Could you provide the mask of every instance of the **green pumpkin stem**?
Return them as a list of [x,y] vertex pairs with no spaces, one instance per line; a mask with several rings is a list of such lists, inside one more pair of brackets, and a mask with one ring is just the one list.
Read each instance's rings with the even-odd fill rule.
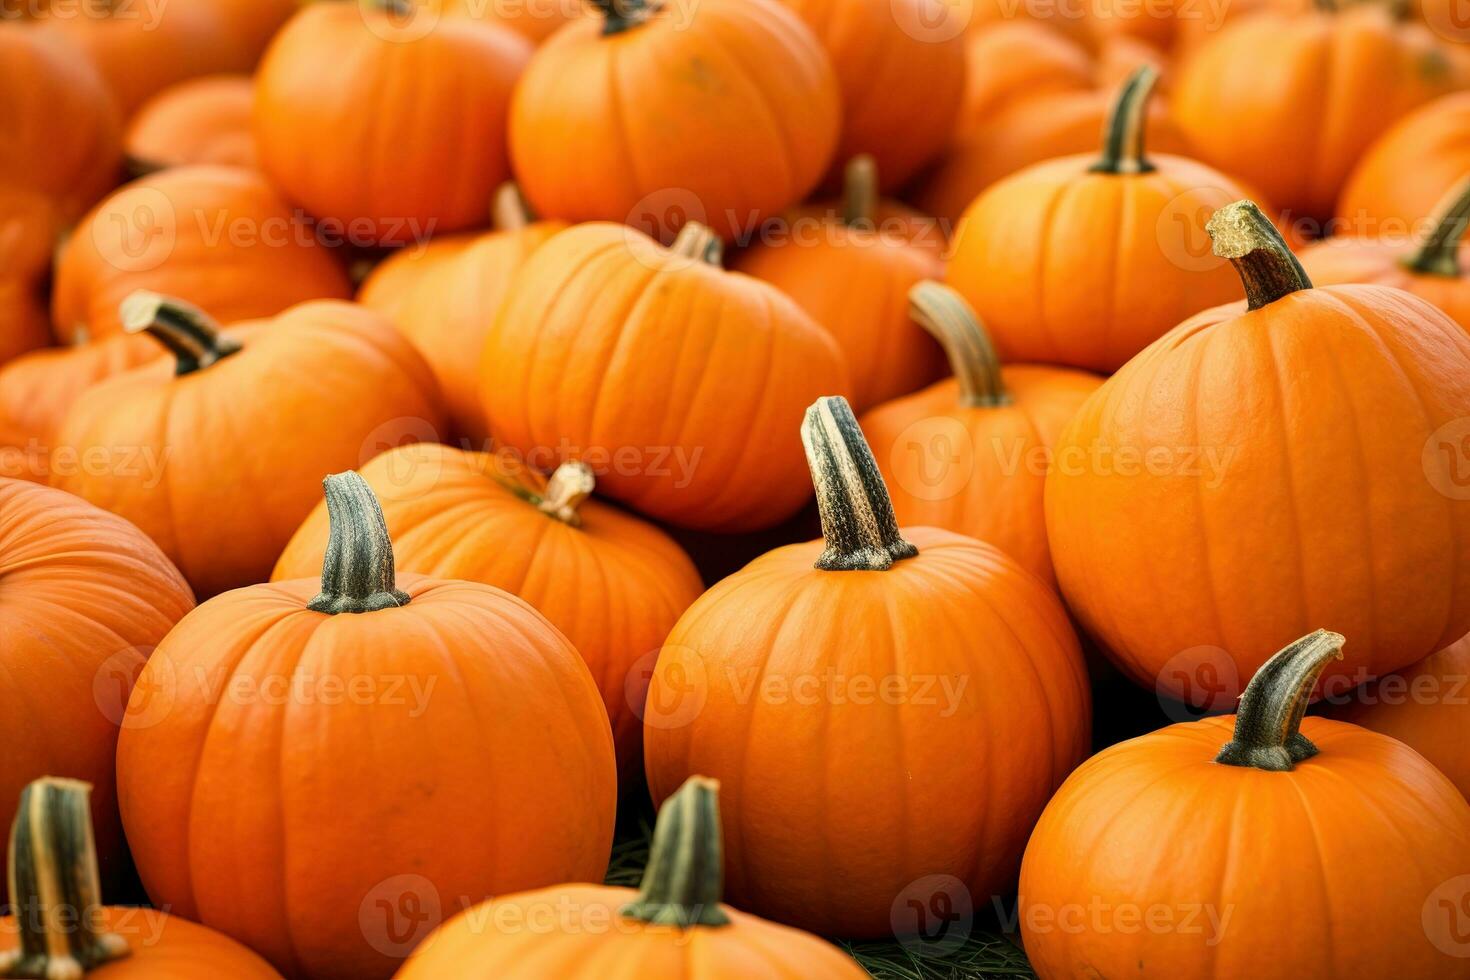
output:
[[535,214],[515,181],[506,181],[497,188],[492,205],[492,227],[498,231],[514,231],[524,228],[535,220]]
[[1294,292],[1313,287],[1305,271],[1276,228],[1253,202],[1242,200],[1224,206],[1213,214],[1206,226],[1215,255],[1231,261],[1242,281],[1250,310],[1259,309]]
[[661,7],[661,3],[644,0],[588,0],[592,7],[604,16],[604,23],[602,31],[603,36],[612,36],[637,27],[647,22]]
[[393,550],[381,508],[374,493],[358,473],[350,471],[329,476],[323,481],[330,522],[329,540],[323,564],[320,593],[307,604],[309,609],[330,614],[369,612],[408,604],[410,596],[397,589]]
[[1470,223],[1470,175],[1453,187],[1438,203],[1432,213],[1430,230],[1423,243],[1402,262],[1412,271],[1422,274],[1458,278],[1461,272],[1458,256],[1467,227]]
[[843,223],[849,227],[873,228],[876,220],[878,197],[878,183],[876,162],[870,154],[860,154],[850,159],[844,170],[843,209]]
[[218,325],[203,311],[185,302],[145,290],[138,290],[128,295],[120,304],[119,315],[123,328],[129,333],[147,333],[175,355],[176,361],[176,375],[183,376],[205,368],[242,349],[239,342],[220,334]]
[[130,954],[126,940],[105,930],[89,799],[92,786],[78,780],[44,777],[29,784],[22,792],[9,843],[9,900],[18,931],[18,949],[0,954],[0,977],[45,980],[80,977],[88,970]]
[[1102,156],[1088,169],[1092,172],[1111,174],[1139,174],[1155,171],[1155,166],[1145,157],[1145,135],[1149,102],[1158,79],[1158,71],[1152,65],[1143,65],[1136,69],[1124,83],[1115,100],[1104,126]]
[[595,489],[595,477],[591,468],[583,462],[572,461],[561,464],[548,479],[544,492],[531,498],[539,510],[571,526],[581,526],[581,518],[577,508]]
[[682,226],[670,248],[672,252],[690,259],[695,259],[713,265],[720,265],[723,259],[723,242],[710,228],[698,222],[690,221]]
[[807,410],[801,432],[809,467],[813,480],[826,547],[814,565],[817,569],[831,571],[886,570],[899,560],[916,556],[919,550],[900,535],[890,497],[869,447],[846,399],[840,395],[820,398]]
[[1318,629],[1279,651],[1258,670],[1241,697],[1233,738],[1222,749],[1215,761],[1222,764],[1272,771],[1291,771],[1295,764],[1318,754],[1318,748],[1300,732],[1300,727],[1317,680],[1329,661],[1342,658],[1343,635]]
[[915,284],[908,292],[911,318],[935,338],[944,349],[959,387],[961,404],[968,407],[992,407],[1008,404],[1011,400],[1004,386],[999,358],[988,334],[972,308],[956,290],[937,281],[927,280]]
[[692,775],[661,807],[656,822],[649,860],[636,899],[619,909],[621,916],[649,923],[687,928],[693,926],[720,927],[731,921],[721,907],[723,884],[723,854],[717,780]]

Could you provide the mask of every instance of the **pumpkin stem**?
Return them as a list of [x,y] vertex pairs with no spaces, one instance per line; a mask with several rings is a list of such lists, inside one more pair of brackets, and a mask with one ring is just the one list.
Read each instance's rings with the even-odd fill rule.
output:
[[991,407],[1009,404],[1011,400],[1004,387],[1000,362],[990,337],[971,306],[953,288],[933,280],[926,280],[915,284],[908,292],[911,317],[938,341],[944,349],[960,390],[960,404],[969,407]]
[[206,313],[190,304],[146,290],[138,290],[127,296],[120,305],[119,314],[124,329],[131,334],[146,332],[174,354],[176,361],[176,375],[183,376],[205,368],[241,349],[240,343],[219,333],[219,327]]
[[1252,201],[1242,200],[1227,205],[1216,211],[1206,225],[1215,255],[1231,261],[1242,281],[1250,310],[1259,309],[1296,291],[1313,288],[1305,271],[1276,228]]
[[1439,202],[1431,213],[1431,229],[1424,242],[1402,261],[1410,270],[1423,274],[1457,278],[1461,272],[1458,255],[1470,218],[1470,175],[1454,186]]
[[583,462],[573,461],[561,464],[552,474],[543,492],[534,501],[540,511],[573,526],[580,526],[581,518],[577,508],[595,490],[595,477],[591,468]]
[[589,0],[590,5],[604,16],[603,36],[615,35],[637,27],[647,22],[661,7],[661,3],[656,2],[650,3],[646,0]]
[[652,924],[672,925],[683,928],[697,925],[715,927],[726,925],[731,921],[720,906],[723,888],[722,836],[718,800],[719,781],[701,776],[691,776],[661,807],[656,822],[649,861],[636,899],[620,908],[620,915]]
[[358,473],[350,471],[326,477],[323,482],[329,517],[329,541],[324,559],[320,593],[307,604],[309,609],[330,614],[368,612],[407,604],[411,597],[397,589],[392,545],[380,505],[374,493]]
[[1295,764],[1318,754],[1318,748],[1299,731],[1313,690],[1328,661],[1342,658],[1343,636],[1326,630],[1318,630],[1280,650],[1258,670],[1241,697],[1233,738],[1222,749],[1216,759],[1217,763],[1273,771],[1291,771]]
[[1113,174],[1136,174],[1152,172],[1157,168],[1145,158],[1145,135],[1148,105],[1158,79],[1158,72],[1152,65],[1142,65],[1133,72],[1120,89],[1104,126],[1102,156],[1089,168],[1090,172]]
[[870,154],[859,154],[847,162],[844,172],[843,209],[843,222],[846,226],[873,228],[876,217],[878,196],[878,186],[876,162]]
[[814,485],[826,548],[815,563],[816,569],[832,571],[889,569],[893,562],[918,555],[918,549],[901,536],[890,498],[869,447],[846,399],[841,396],[820,397],[806,412],[801,433]]
[[720,265],[723,258],[723,242],[710,228],[696,221],[688,221],[680,230],[670,248],[673,253],[692,259],[697,259],[712,265]]
[[19,934],[18,949],[0,954],[0,977],[54,980],[78,978],[92,968],[129,955],[131,949],[122,937],[104,930],[96,850],[90,812],[90,783],[46,776],[32,782],[22,791],[9,843],[9,900]]
[[499,186],[495,193],[492,206],[492,227],[499,231],[514,231],[524,228],[535,220],[535,215],[516,182],[508,180]]

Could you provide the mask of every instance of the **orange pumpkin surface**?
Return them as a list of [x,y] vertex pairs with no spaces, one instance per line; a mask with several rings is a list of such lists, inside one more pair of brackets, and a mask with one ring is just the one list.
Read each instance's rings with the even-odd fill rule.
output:
[[380,312],[396,322],[421,283],[431,278],[480,238],[481,232],[437,236],[423,242],[393,250],[370,269],[357,290],[356,301]]
[[1470,170],[1470,93],[1456,93],[1438,98],[1402,118],[1379,137],[1361,155],[1338,201],[1337,212],[1341,233],[1361,237],[1379,237],[1410,232]]
[[978,33],[998,24],[1017,22],[1038,24],[1090,49],[1096,44],[1096,36],[1090,26],[1086,5],[1078,3],[1057,3],[1046,0],[967,0],[960,8],[968,17],[967,33]]
[[242,69],[253,69],[270,41],[279,30],[300,8],[299,0],[206,0],[207,5],[226,27],[240,54]]
[[50,344],[52,337],[45,301],[45,289],[50,271],[52,252],[62,228],[62,219],[52,200],[35,190],[8,187],[0,189],[0,366],[23,353]]
[[256,167],[256,154],[251,124],[254,85],[248,75],[214,75],[182,82],[162,91],[148,101],[129,122],[124,144],[132,171],[142,174],[169,167],[202,164],[215,164],[251,168]]
[[1042,23],[1033,21],[1003,21],[972,32],[966,38],[966,87],[955,129],[960,139],[980,133],[999,112],[1027,99],[1054,94],[1087,91],[1092,87],[1094,66],[1088,50]]
[[589,14],[588,4],[583,0],[521,0],[513,3],[497,2],[493,0],[431,0],[431,7],[446,15],[468,17],[489,22],[514,31],[538,46],[568,22]]

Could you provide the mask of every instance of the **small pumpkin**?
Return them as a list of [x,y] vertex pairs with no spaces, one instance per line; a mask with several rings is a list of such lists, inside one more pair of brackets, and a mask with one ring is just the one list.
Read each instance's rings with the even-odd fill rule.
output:
[[975,34],[1002,23],[1035,23],[1091,50],[1096,44],[1097,38],[1091,27],[1088,16],[1089,12],[1083,4],[1056,4],[1029,2],[1019,3],[1012,0],[968,0],[962,8],[968,15],[967,33]]
[[92,787],[80,780],[46,777],[31,782],[22,792],[8,845],[15,862],[9,882],[9,907],[22,912],[0,918],[0,977],[45,980],[88,977],[94,980],[194,980],[207,975],[253,980],[280,980],[280,975],[248,948],[185,919],[154,909],[103,906],[90,801]]
[[1054,587],[1055,581],[1045,530],[1043,491],[1050,454],[1065,425],[1103,380],[1082,371],[1025,364],[1002,367],[984,327],[964,299],[947,286],[932,281],[916,284],[908,294],[913,321],[935,337],[947,352],[953,376],[921,391],[880,405],[862,416],[862,427],[872,447],[900,526],[932,526],[954,531],[993,544]]
[[876,403],[910,392],[937,378],[942,371],[943,353],[908,317],[906,294],[913,283],[942,275],[943,264],[933,250],[911,242],[899,227],[878,224],[876,168],[871,157],[859,156],[848,165],[844,203],[840,212],[797,212],[788,219],[789,235],[756,244],[739,255],[732,268],[775,285],[832,334],[845,355],[851,376],[853,405],[860,411]]
[[254,85],[248,75],[212,75],[183,82],[161,91],[142,106],[129,122],[124,142],[130,170],[139,175],[175,166],[210,164],[256,168],[256,154],[251,124]]
[[[656,977],[698,976],[704,980],[742,980],[758,976],[810,978],[814,980],[860,980],[868,976],[854,961],[824,940],[722,905],[723,850],[717,781],[693,776],[659,810],[649,861],[639,889],[573,884],[501,897],[465,912],[430,935],[396,975],[397,980],[438,980],[446,977],[493,976],[502,980],[539,980],[550,975],[571,980],[639,980]],[[575,918],[556,931],[499,926],[500,922],[524,922],[539,909],[568,910]]]
[[1121,89],[1104,135],[1102,155],[1070,156],[1031,167],[989,188],[963,215],[945,278],[976,309],[1003,359],[1066,365],[1107,373],[1113,371],[1188,315],[1240,296],[1240,285],[1226,262],[1196,254],[1204,220],[1215,209],[1242,196],[1242,190],[1227,176],[1187,158],[1144,154],[1144,119],[1157,72],[1145,65]]
[[224,166],[177,167],[134,181],[99,204],[68,239],[58,259],[51,315],[62,340],[75,340],[80,332],[98,339],[123,332],[117,311],[123,298],[142,287],[187,296],[213,316],[227,323],[274,315],[304,300],[350,297],[351,285],[338,259],[321,243],[304,215],[290,207],[259,172]]
[[1338,202],[1336,215],[1346,234],[1405,235],[1440,202],[1444,194],[1470,171],[1470,91],[1439,97],[1400,119],[1366,148],[1354,167]]
[[483,225],[496,187],[510,175],[505,126],[512,89],[530,57],[531,44],[513,31],[465,18],[442,18],[426,30],[421,19],[435,16],[426,10],[400,17],[392,3],[319,3],[301,9],[274,39],[256,74],[255,134],[261,167],[288,197],[315,216],[348,228],[362,228],[373,245],[407,245],[434,235]]
[[966,36],[966,88],[954,130],[960,138],[981,132],[999,112],[1027,99],[1054,94],[1083,92],[1092,88],[1094,76],[1093,60],[1086,48],[1039,21],[1001,21]]
[[1303,715],[1323,664],[1341,655],[1342,635],[1317,630],[1269,659],[1246,690],[1237,715],[1181,724],[1107,748],[1077,769],[1048,804],[1027,847],[1021,874],[1019,920],[1027,955],[1042,980],[1095,976],[1191,980],[1219,977],[1462,977],[1464,940],[1446,929],[1445,910],[1463,905],[1465,876],[1470,870],[1470,807],[1451,783],[1416,753],[1392,739],[1352,725]]
[[538,49],[516,90],[510,120],[510,141],[515,173],[535,212],[573,222],[599,220],[629,223],[653,231],[666,243],[687,219],[700,221],[728,240],[805,198],[826,172],[836,151],[842,110],[837,79],[822,44],[793,12],[774,0],[704,0],[688,9],[641,0],[591,0],[601,17],[584,18],[560,31]]
[[[119,795],[126,833],[151,901],[249,944],[289,975],[339,980],[387,977],[448,904],[568,881],[597,880],[607,867],[615,818],[616,770],[608,720],[592,676],[568,640],[526,602],[493,587],[461,581],[395,575],[392,547],[373,493],[355,472],[325,480],[332,530],[320,578],[257,585],[217,597],[188,615],[154,652],[140,677],[118,748]],[[411,907],[408,923],[382,914]]]
[[846,390],[848,371],[833,337],[783,294],[764,282],[720,268],[721,241],[697,222],[686,224],[672,250],[632,229],[608,223],[587,223],[562,232],[533,252],[517,276],[485,343],[480,376],[484,408],[495,439],[541,469],[575,458],[592,464],[604,494],[653,517],[681,526],[735,532],[769,527],[794,514],[810,495],[798,479],[803,464],[797,447],[777,435],[799,420],[805,404],[823,390]]
[[1216,255],[1231,259],[1244,284],[1248,301],[1210,309],[1184,322],[1118,371],[1082,408],[1062,435],[1046,489],[1047,528],[1058,579],[1073,613],[1133,680],[1198,705],[1203,683],[1211,706],[1228,704],[1261,665],[1262,653],[1305,631],[1308,619],[1341,623],[1356,637],[1346,660],[1328,669],[1329,676],[1373,676],[1401,669],[1470,632],[1470,592],[1460,587],[1454,569],[1470,547],[1470,502],[1455,494],[1457,426],[1470,412],[1470,335],[1428,302],[1394,288],[1364,284],[1315,288],[1260,209],[1243,200],[1218,211],[1208,225]]
[[645,761],[653,799],[665,800],[692,774],[706,774],[721,781],[728,893],[734,905],[819,934],[861,938],[891,935],[894,899],[924,875],[952,874],[976,897],[1007,893],[1032,824],[1056,785],[1086,755],[1090,723],[1089,694],[1081,654],[1062,605],[1041,582],[991,545],[936,528],[899,528],[873,458],[844,398],[824,396],[811,407],[801,429],[821,512],[824,539],[774,550],[718,584],[692,605],[671,632],[656,663],[645,715]]
[[63,221],[53,202],[38,191],[10,187],[0,189],[0,366],[24,353],[49,344],[52,338],[45,298],[54,245],[61,231]]
[[356,301],[380,312],[396,322],[421,283],[430,279],[480,237],[480,232],[464,232],[433,237],[424,242],[392,250],[368,271],[357,290]]
[[444,427],[436,386],[425,362],[382,316],[352,304],[328,302],[302,304],[265,323],[237,325],[225,333],[200,310],[180,301],[140,291],[124,302],[123,319],[128,331],[147,334],[175,355],[98,382],[74,401],[56,434],[54,446],[95,462],[53,474],[52,483],[128,518],[162,546],[202,597],[265,580],[286,542],[316,503],[320,473],[353,465],[405,440],[433,439]]
[[[508,456],[466,452],[438,444],[422,443],[388,450],[364,466],[360,474],[381,502],[399,571],[477,582],[501,588],[529,602],[567,636],[589,666],[610,717],[622,775],[641,778],[643,661],[656,651],[677,619],[703,590],[697,571],[679,546],[658,528],[590,497],[596,478],[584,463],[563,463],[548,480]],[[288,543],[271,576],[274,581],[306,577],[318,563],[329,536],[329,512],[320,503]]]
[[226,27],[238,50],[242,71],[253,71],[272,38],[300,8],[299,0],[207,0],[207,6]]

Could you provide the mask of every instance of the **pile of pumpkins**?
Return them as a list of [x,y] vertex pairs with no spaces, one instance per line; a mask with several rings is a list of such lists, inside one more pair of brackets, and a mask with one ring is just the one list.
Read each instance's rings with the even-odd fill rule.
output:
[[[1239,0],[1233,5],[897,0],[172,0],[166,5],[29,0],[0,10],[0,813],[13,814],[0,978],[863,977],[831,940],[896,939],[923,955],[934,922],[969,921],[1013,900],[1017,938],[1042,978],[1466,978],[1470,954],[1470,279],[1458,259],[1470,211],[1470,48],[1446,2]],[[1094,698],[1113,677],[1152,692],[1179,723],[1109,747],[1093,738]],[[649,794],[659,813],[641,889],[603,886],[616,831]]]

